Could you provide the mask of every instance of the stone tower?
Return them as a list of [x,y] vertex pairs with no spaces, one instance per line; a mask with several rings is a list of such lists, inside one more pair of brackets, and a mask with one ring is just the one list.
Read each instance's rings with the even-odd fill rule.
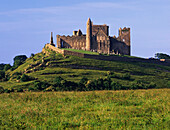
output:
[[53,32],[51,32],[51,36],[50,45],[56,46],[55,45],[53,41]]
[[87,25],[86,39],[86,50],[89,51],[91,50],[91,46],[92,36],[92,23],[90,19],[91,18],[88,18]]
[[120,41],[126,44],[128,48],[128,52],[127,55],[130,55],[131,51],[130,53],[130,45],[131,47],[130,42],[130,28],[129,28],[123,27],[125,28],[119,28],[119,37]]

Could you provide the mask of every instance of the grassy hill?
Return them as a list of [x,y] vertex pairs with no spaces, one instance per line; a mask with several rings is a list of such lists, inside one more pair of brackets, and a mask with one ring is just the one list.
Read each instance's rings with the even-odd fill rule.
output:
[[[170,90],[161,88],[170,88],[170,66],[166,66],[147,63],[133,62],[129,62],[107,61],[76,57],[77,56],[64,56],[56,53],[48,49],[43,49],[43,52],[37,54],[27,59],[24,64],[21,65],[16,69],[12,71],[8,70],[6,74],[8,81],[0,82],[0,86],[3,86],[6,90],[10,90],[14,89],[18,91],[21,88],[25,90],[32,88],[46,85],[51,85],[44,90],[48,91],[56,85],[56,78],[63,78],[62,85],[66,82],[72,84],[73,82],[81,85],[80,83],[84,77],[88,78],[88,81],[86,85],[95,81],[94,83],[103,82],[109,77],[114,85],[121,86],[125,89],[128,89],[135,85],[139,85],[140,89],[150,85],[154,85],[154,88],[159,88],[161,89],[139,90],[126,90],[112,91],[112,90],[80,92],[75,91],[69,92],[32,92],[26,91],[23,93],[6,93],[8,92],[0,94],[0,129],[170,129],[169,123],[170,119],[169,110],[170,106],[169,101]],[[28,81],[24,81],[24,77],[29,79]]]
[[[87,77],[89,81],[90,80],[94,80],[100,78],[105,78],[110,76],[112,81],[119,82],[124,86],[128,87],[135,83],[140,82],[144,84],[151,84],[149,83],[155,84],[157,88],[166,88],[170,87],[170,66],[164,66],[155,64],[135,62],[127,62],[109,61],[97,60],[85,58],[82,58],[74,56],[64,56],[60,54],[56,54],[56,53],[48,49],[43,49],[43,52],[37,54],[33,57],[27,59],[26,62],[13,71],[10,70],[5,73],[9,76],[9,81],[4,82],[0,82],[0,86],[2,86],[5,88],[20,88],[20,87],[25,89],[29,87],[34,85],[36,80],[53,84],[55,77],[60,76],[64,79],[69,81],[73,81],[78,83],[83,77]],[[24,82],[18,80],[19,75],[21,77],[23,73],[24,73],[30,77],[32,77],[32,80]],[[128,75],[128,79],[124,78]]]

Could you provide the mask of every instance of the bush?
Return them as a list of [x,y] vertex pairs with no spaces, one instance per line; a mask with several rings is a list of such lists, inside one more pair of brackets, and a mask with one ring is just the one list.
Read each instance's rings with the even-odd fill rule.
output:
[[146,87],[149,89],[156,88],[156,84],[152,82]]
[[58,76],[57,78],[56,76],[53,82],[54,84],[54,87],[61,87],[61,81],[64,80],[62,77]]
[[5,72],[2,70],[0,70],[0,79],[6,78],[5,77]]
[[9,93],[12,92],[8,89],[5,89],[4,92],[5,93]]
[[5,64],[1,63],[0,66],[0,70],[4,70],[4,68]]
[[111,84],[112,80],[111,80],[110,76],[105,79],[104,80],[103,85],[105,90],[112,90]]
[[29,57],[33,58],[34,57],[34,53],[31,53],[31,56]]
[[132,82],[130,88],[133,89],[147,89],[148,88],[146,83],[142,82],[144,81],[137,80],[137,81]]
[[78,84],[77,83],[65,80],[62,80],[61,83],[60,90],[65,91],[72,91],[77,90],[78,86]]
[[27,56],[25,55],[17,55],[19,56],[15,56],[14,61],[13,67],[11,68],[15,69],[19,66],[24,63],[27,58]]
[[111,86],[113,90],[121,90],[122,86],[119,82],[112,81]]
[[23,89],[22,88],[18,88],[17,91],[18,92],[23,92]]
[[6,71],[9,70],[12,66],[10,64],[6,64],[4,67],[5,72]]
[[52,86],[49,87],[43,90],[46,91],[54,91],[56,89]]
[[130,73],[125,73],[122,77],[122,79],[129,80],[131,79],[131,77]]
[[4,89],[1,85],[0,87],[0,94],[3,93],[4,93]]
[[12,76],[17,75],[15,76],[22,75],[22,73],[20,72],[15,72],[15,74],[14,72]]
[[28,90],[29,91],[31,91],[35,89],[33,87],[29,87]]
[[[23,83],[24,82],[29,81],[34,79],[25,74],[23,74],[20,79]],[[16,77],[19,78],[19,77],[20,76]]]
[[110,76],[114,74],[115,73],[111,71],[107,71],[107,75]]
[[95,85],[94,81],[88,80],[85,86],[86,86],[86,89],[84,90],[89,91],[95,90]]
[[85,84],[87,83],[88,79],[89,78],[83,77],[80,81],[79,83],[82,84],[86,85]]
[[[35,81],[34,83],[33,90],[44,90],[50,86],[47,82]],[[32,89],[31,87],[30,89]]]
[[17,75],[17,80],[20,80],[21,78],[21,76],[19,75]]

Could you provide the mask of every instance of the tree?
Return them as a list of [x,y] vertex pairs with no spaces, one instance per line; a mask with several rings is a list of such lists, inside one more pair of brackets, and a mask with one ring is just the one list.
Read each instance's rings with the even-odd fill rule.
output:
[[162,53],[156,53],[155,56],[155,58],[162,59],[170,59],[170,56],[166,54]]
[[0,71],[0,79],[6,78],[5,77],[5,72],[1,70]]
[[33,54],[32,52],[30,57],[34,57],[34,52]]
[[22,64],[24,63],[27,58],[27,56],[25,55],[17,55],[19,56],[15,56],[14,60],[14,64],[13,67],[16,68]]
[[4,67],[5,72],[6,71],[9,70],[12,66],[10,64],[6,64]]
[[4,68],[5,64],[1,63],[3,64],[0,64],[0,70],[4,70]]
[[4,89],[1,85],[0,88],[0,94],[4,92]]
[[32,79],[27,75],[23,74],[20,79],[22,82],[29,81]]
[[79,83],[82,84],[86,85],[85,84],[87,83],[88,79],[89,78],[83,77],[80,81]]
[[64,80],[62,77],[58,76],[56,78],[55,76],[54,82],[53,80],[54,84],[55,87],[60,87],[61,85],[61,81]]

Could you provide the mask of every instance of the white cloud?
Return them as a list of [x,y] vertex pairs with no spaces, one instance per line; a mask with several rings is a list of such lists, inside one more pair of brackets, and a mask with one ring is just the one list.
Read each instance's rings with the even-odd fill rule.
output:
[[79,11],[79,10],[83,11],[83,10],[85,11],[97,9],[107,9],[108,11],[108,8],[112,10],[113,9],[123,9],[134,10],[138,10],[140,9],[135,6],[136,2],[131,3],[133,2],[124,3],[126,2],[121,3],[105,2],[91,2],[89,3],[85,3],[77,4],[70,6],[57,6],[53,7],[39,8],[22,9],[11,11],[4,12],[0,12],[0,15],[6,15],[23,14],[28,14],[32,13],[30,14],[39,13],[45,13],[50,14],[69,13],[67,12],[71,13],[73,13],[69,11]]

